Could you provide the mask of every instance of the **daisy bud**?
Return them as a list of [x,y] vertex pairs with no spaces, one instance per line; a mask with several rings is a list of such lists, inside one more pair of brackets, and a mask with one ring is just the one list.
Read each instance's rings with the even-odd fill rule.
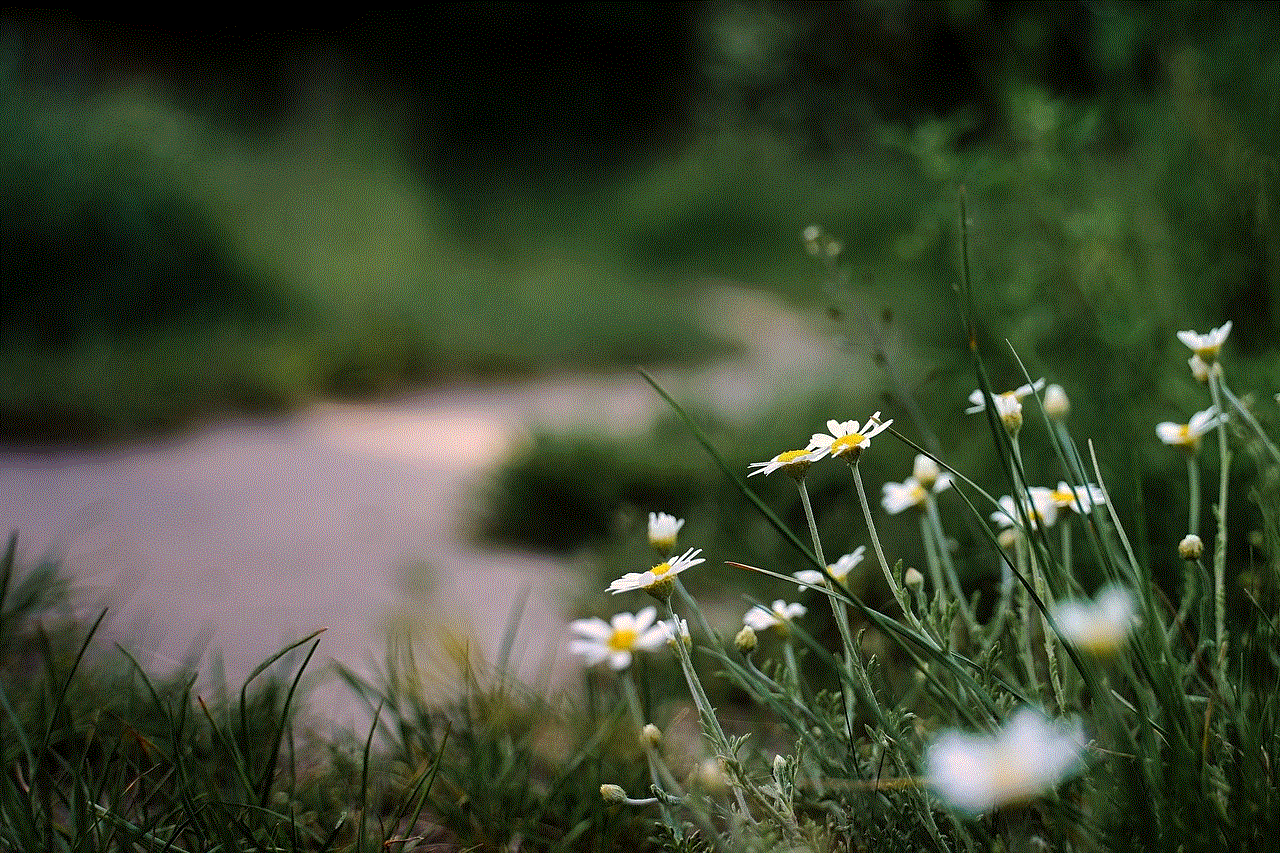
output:
[[600,793],[603,800],[608,803],[624,803],[628,798],[626,792],[622,787],[615,784],[606,783],[600,786]]
[[1060,385],[1053,384],[1046,388],[1043,400],[1043,407],[1046,414],[1050,419],[1059,421],[1064,420],[1069,412],[1070,407],[1068,398],[1064,390]]
[[921,572],[917,569],[913,567],[909,567],[905,572],[903,578],[904,584],[910,587],[918,586],[923,584],[924,578]]
[[1015,546],[1019,537],[1019,533],[1017,527],[1006,527],[998,534],[998,543],[1003,549],[1010,550]]
[[663,737],[661,730],[655,724],[649,723],[643,727],[641,734],[641,741],[651,747],[657,747],[661,744]]
[[750,625],[745,625],[737,634],[734,641],[738,650],[745,655],[753,651],[757,645],[757,637],[755,632]]
[[1203,552],[1203,543],[1199,536],[1195,534],[1188,534],[1180,543],[1178,547],[1178,551],[1181,558],[1189,561],[1199,559]]

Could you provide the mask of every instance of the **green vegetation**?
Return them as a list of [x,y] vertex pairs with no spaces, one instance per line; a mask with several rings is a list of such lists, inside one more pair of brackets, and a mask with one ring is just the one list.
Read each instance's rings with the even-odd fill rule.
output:
[[197,678],[188,668],[164,675],[142,671],[126,648],[104,649],[92,626],[74,618],[66,580],[55,562],[25,567],[15,561],[15,539],[11,539],[0,566],[0,707],[5,735],[0,744],[0,847],[9,850],[88,851],[350,851],[472,849],[600,850],[647,849],[644,818],[605,807],[597,791],[605,779],[639,784],[638,747],[613,715],[597,719],[565,701],[542,698],[499,673],[466,672],[457,699],[432,702],[424,699],[411,654],[391,661],[386,678],[374,685],[350,677],[355,695],[368,701],[377,729],[333,733],[305,714],[305,694],[296,687],[323,636],[309,636],[273,656],[238,690]]
[[0,431],[26,438],[111,437],[172,428],[213,410],[290,408],[321,395],[382,395],[421,382],[460,374],[499,375],[700,359],[727,349],[696,320],[696,301],[617,264],[603,252],[576,253],[516,234],[461,235],[441,208],[443,201],[408,170],[393,143],[368,117],[333,118],[338,127],[299,126],[279,139],[250,138],[183,110],[153,91],[120,88],[85,100],[21,85],[6,60],[0,87],[0,117],[7,142],[3,152],[4,304],[0,308]]

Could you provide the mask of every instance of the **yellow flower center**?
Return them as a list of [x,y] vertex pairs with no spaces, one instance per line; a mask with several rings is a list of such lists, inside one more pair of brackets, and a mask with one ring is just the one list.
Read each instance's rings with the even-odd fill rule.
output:
[[838,456],[858,447],[866,438],[862,433],[854,432],[838,438],[831,444],[831,456]]
[[924,488],[918,483],[912,485],[910,492],[910,497],[915,505],[923,504],[927,498],[927,494]]
[[1056,490],[1051,493],[1051,499],[1056,503],[1067,506],[1075,506],[1075,496],[1069,491]]
[[636,630],[627,628],[614,629],[607,645],[614,651],[630,651],[638,638],[638,634]]
[[776,457],[776,461],[784,465],[792,464],[803,457],[807,456],[810,451],[801,449],[784,452],[780,454]]
[[671,570],[671,564],[668,562],[663,562],[653,567],[650,571],[657,577],[661,577]]

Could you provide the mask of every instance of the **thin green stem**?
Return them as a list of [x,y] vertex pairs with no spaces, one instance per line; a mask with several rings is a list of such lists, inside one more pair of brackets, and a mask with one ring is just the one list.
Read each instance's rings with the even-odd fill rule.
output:
[[954,563],[951,558],[937,506],[936,500],[932,494],[927,494],[926,498],[925,509],[943,571],[953,595],[958,603],[960,612],[970,637],[977,636],[977,623],[964,594]]
[[[622,674],[621,679],[625,696],[635,727],[637,736],[645,752],[652,786],[655,792],[664,790],[659,773],[660,759],[654,746],[644,735],[645,720],[641,708],[637,692],[631,672],[628,668]],[[664,823],[678,842],[682,837],[681,821],[676,820],[666,802],[659,800],[658,805]]]
[[[1047,615],[1041,611],[1040,618],[1049,676],[1054,697],[1057,704],[1057,710],[1062,713],[1065,709],[1065,699],[1056,651],[1055,635],[1049,624]],[[1049,605],[1048,589],[1033,550],[1029,548],[1032,577],[1036,593],[1045,606]]]
[[[1217,529],[1215,538],[1214,561],[1214,593],[1215,635],[1221,688],[1225,694],[1227,687],[1225,676],[1225,653],[1228,640],[1225,623],[1225,569],[1227,538],[1227,504],[1229,480],[1230,456],[1225,421],[1217,426],[1220,469],[1218,504],[1216,508]],[[1221,378],[1218,372],[1210,370],[1210,388],[1214,403],[1221,413]]]
[[1188,453],[1187,458],[1188,486],[1189,516],[1187,533],[1198,535],[1199,531],[1200,492],[1199,469],[1195,453]]
[[903,591],[894,578],[885,556],[876,530],[857,462],[855,460],[849,464],[854,477],[857,492],[863,511],[870,538],[879,563],[882,569],[892,595],[902,611],[907,622],[924,637],[930,636],[914,613]]
[[[849,629],[846,605],[838,597],[830,596],[829,600],[845,653],[845,667],[851,670],[854,659],[853,641]],[[806,485],[803,479],[798,479],[797,483],[803,507],[808,524],[815,553],[824,570],[827,565],[822,549],[815,519]],[[855,703],[852,690],[847,680],[841,681],[844,704],[847,734],[851,752],[853,748]],[[836,580],[828,575],[826,582],[831,584]]]

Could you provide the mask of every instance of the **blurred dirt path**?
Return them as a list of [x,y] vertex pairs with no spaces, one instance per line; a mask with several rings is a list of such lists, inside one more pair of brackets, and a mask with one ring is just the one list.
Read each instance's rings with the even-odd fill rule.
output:
[[[538,427],[595,426],[614,435],[642,429],[665,404],[635,373],[600,375],[559,375],[517,384],[456,384],[426,390],[396,401],[367,404],[324,403],[291,418],[227,421],[182,438],[112,450],[0,448],[0,522],[20,532],[19,546],[28,561],[45,552],[61,557],[91,601],[111,604],[108,635],[137,651],[153,671],[163,671],[192,651],[219,650],[229,683],[236,685],[269,653],[317,628],[327,626],[315,661],[338,660],[362,672],[383,658],[389,631],[438,640],[416,645],[420,664],[452,674],[444,649],[466,647],[479,659],[492,660],[511,611],[529,591],[513,657],[526,678],[564,654],[562,591],[575,580],[571,566],[543,556],[487,549],[467,540],[462,525],[472,485]],[[762,296],[725,286],[709,288],[705,306],[712,323],[748,346],[742,357],[693,371],[663,371],[658,378],[680,398],[742,412],[787,385],[805,381],[806,368],[826,344],[792,314]],[[347,689],[331,684],[313,695],[313,708],[342,723],[354,713]],[[200,670],[209,672],[211,652],[204,652]]]

